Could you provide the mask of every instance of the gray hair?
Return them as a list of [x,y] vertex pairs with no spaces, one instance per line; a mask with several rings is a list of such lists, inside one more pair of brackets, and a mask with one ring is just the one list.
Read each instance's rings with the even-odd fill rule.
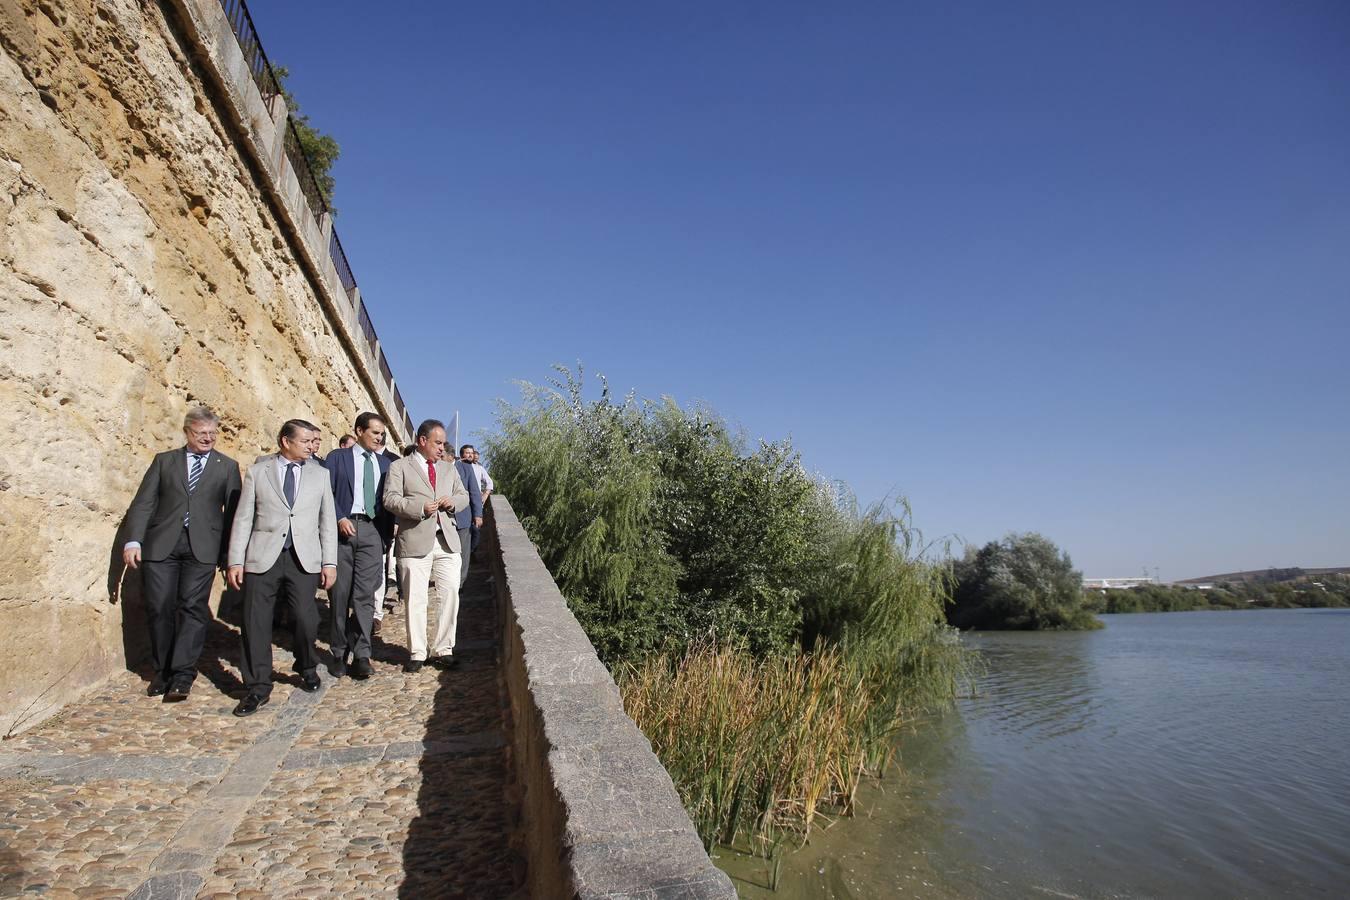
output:
[[186,429],[191,427],[195,423],[208,422],[219,426],[220,419],[210,408],[204,405],[199,405],[188,410],[185,416],[183,426]]

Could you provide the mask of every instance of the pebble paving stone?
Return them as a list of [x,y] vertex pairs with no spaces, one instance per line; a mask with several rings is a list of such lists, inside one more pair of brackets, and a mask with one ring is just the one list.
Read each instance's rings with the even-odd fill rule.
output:
[[428,666],[415,676],[402,672],[407,655],[402,607],[389,611],[375,646],[374,677],[364,682],[324,677],[324,688],[315,696],[299,692],[287,638],[273,651],[276,683],[270,704],[245,720],[230,713],[243,688],[238,679],[238,634],[228,615],[214,623],[192,697],[177,705],[144,696],[145,678],[126,672],[47,723],[0,745],[0,897],[369,897],[373,896],[499,898],[522,896],[522,870],[510,826],[519,816],[509,805],[506,706],[497,651],[497,621],[486,570],[476,566],[463,593],[455,668],[447,673]]

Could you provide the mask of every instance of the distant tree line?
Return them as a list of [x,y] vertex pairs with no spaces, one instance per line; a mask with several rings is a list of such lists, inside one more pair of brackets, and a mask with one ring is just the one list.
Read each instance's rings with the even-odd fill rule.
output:
[[1212,610],[1294,608],[1350,608],[1350,574],[1307,575],[1300,569],[1281,569],[1244,581],[1223,583],[1207,589],[1174,585],[1147,585],[1124,589],[1086,590],[1087,605],[1094,613],[1162,612]]

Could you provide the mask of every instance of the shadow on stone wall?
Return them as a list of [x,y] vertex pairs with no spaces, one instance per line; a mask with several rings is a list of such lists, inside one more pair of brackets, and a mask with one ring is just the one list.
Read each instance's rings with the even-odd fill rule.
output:
[[139,570],[129,570],[123,563],[122,550],[127,540],[127,512],[120,522],[109,552],[107,586],[109,603],[121,606],[121,620],[122,642],[126,668],[130,671],[137,671],[149,661],[149,643],[145,601],[142,588],[142,578]]

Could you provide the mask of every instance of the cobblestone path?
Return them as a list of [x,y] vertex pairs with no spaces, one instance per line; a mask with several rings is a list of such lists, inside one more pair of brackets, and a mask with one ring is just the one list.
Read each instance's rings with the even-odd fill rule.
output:
[[238,677],[238,631],[224,618],[214,623],[191,697],[178,705],[145,696],[146,678],[126,672],[50,721],[0,745],[0,896],[91,897],[369,897],[373,896],[493,898],[516,895],[524,870],[509,840],[516,813],[508,804],[503,690],[498,668],[495,613],[485,571],[475,568],[463,595],[457,652],[461,664],[449,673],[427,667],[414,676],[401,671],[407,656],[402,606],[389,613],[375,645],[375,675],[366,682],[332,678],[321,668],[323,687],[313,695],[300,691],[285,636],[274,650],[276,683],[270,703],[248,719],[230,714],[243,689]]

